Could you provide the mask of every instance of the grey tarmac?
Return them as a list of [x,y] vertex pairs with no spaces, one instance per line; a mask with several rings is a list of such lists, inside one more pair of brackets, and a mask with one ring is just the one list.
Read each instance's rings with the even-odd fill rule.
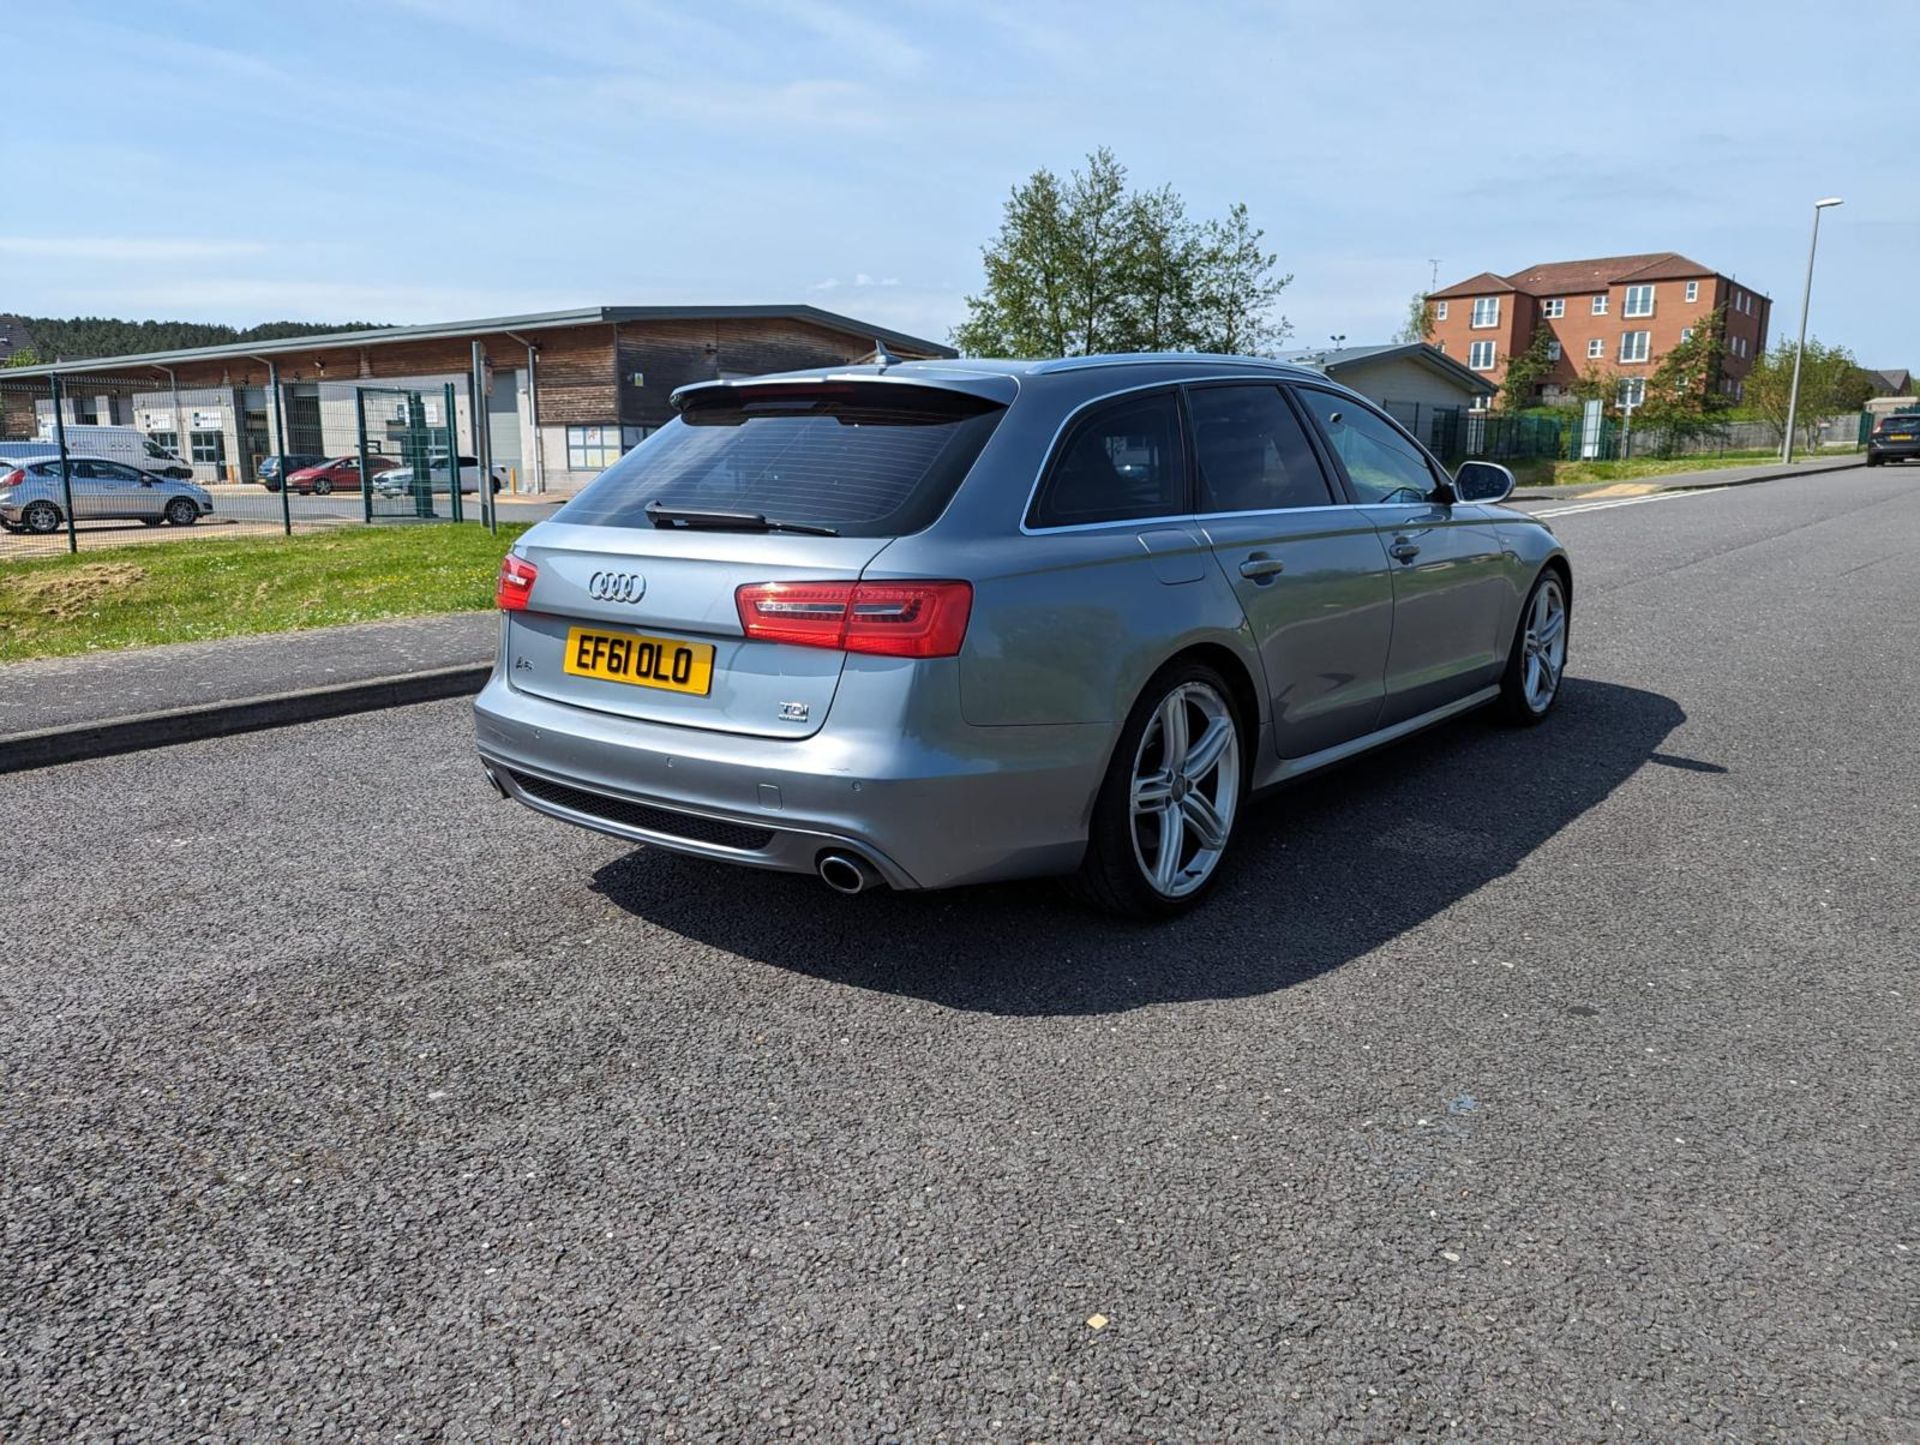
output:
[[1124,926],[1073,909],[1045,885],[843,900],[809,880],[729,871],[570,830],[495,801],[472,758],[466,704],[442,703],[0,777],[8,881],[0,1007],[0,1438],[1298,1439],[1913,1439],[1920,1431],[1916,1002],[1920,987],[1920,472],[1877,468],[1553,518],[1578,560],[1572,677],[1557,716],[1527,733],[1469,719],[1280,796],[1245,816],[1238,862],[1209,906],[1165,929]]

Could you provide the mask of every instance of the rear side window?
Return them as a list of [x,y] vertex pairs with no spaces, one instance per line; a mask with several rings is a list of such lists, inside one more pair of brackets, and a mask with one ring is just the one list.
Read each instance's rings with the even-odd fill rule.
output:
[[904,384],[855,382],[736,388],[695,396],[678,417],[616,462],[557,514],[557,520],[575,524],[650,528],[646,507],[757,514],[771,521],[827,527],[844,536],[896,536],[918,531],[940,514],[977,457],[1005,409],[996,403],[961,393]]
[[1334,500],[1317,457],[1298,418],[1276,385],[1236,385],[1195,388],[1188,395],[1201,512],[1218,513],[1326,506]]
[[1088,411],[1070,430],[1052,464],[1027,522],[1038,528],[1185,514],[1188,510],[1186,470],[1177,398],[1173,391],[1123,398]]

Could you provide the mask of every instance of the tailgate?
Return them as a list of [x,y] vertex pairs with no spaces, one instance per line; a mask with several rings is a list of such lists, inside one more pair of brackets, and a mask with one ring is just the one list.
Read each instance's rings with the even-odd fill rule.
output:
[[889,539],[630,529],[548,522],[515,549],[539,569],[527,610],[510,613],[506,639],[506,675],[514,689],[567,704],[641,720],[757,736],[803,738],[819,730],[833,699],[846,654],[836,650],[746,640],[739,622],[734,593],[741,584],[795,580],[855,580]]

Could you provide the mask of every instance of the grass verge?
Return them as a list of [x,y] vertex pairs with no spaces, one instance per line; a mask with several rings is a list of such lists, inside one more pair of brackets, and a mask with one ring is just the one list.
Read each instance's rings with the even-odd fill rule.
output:
[[77,555],[0,563],[0,662],[488,608],[501,555],[525,527],[502,526],[497,536],[474,524],[352,528],[287,538],[200,539],[85,551]]
[[1567,485],[1597,485],[1617,482],[1652,479],[1684,473],[1734,467],[1747,467],[1778,460],[1779,451],[1770,449],[1733,452],[1717,455],[1668,458],[1634,458],[1622,461],[1527,461],[1510,464],[1520,483],[1527,486]]

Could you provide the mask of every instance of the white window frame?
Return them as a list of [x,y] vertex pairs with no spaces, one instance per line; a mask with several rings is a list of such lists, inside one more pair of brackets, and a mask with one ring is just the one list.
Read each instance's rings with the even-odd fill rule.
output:
[[1622,315],[1624,319],[1638,319],[1651,317],[1655,314],[1656,288],[1651,284],[1642,283],[1628,286],[1625,291]]
[[[1476,340],[1470,343],[1468,364],[1470,369],[1477,371],[1492,371],[1497,363],[1497,353],[1496,342],[1489,340]],[[1484,354],[1484,361],[1480,360]]]
[[1619,379],[1616,395],[1617,404],[1624,408],[1629,407],[1638,407],[1644,404],[1645,396],[1646,378],[1637,376]]
[[565,430],[568,471],[599,471],[617,461],[622,453],[621,442],[621,428],[616,425],[569,425]]
[[1559,319],[1564,317],[1564,298],[1553,298],[1542,301],[1541,306],[1541,313],[1544,318],[1551,319]]
[[1445,299],[1434,302],[1434,316],[1436,321],[1444,321],[1448,319],[1448,303]]
[[1685,282],[1685,302],[1692,303],[1698,301],[1699,283],[1696,279]]
[[[1622,331],[1618,359],[1623,364],[1645,363],[1650,358],[1650,330]],[[1631,344],[1638,338],[1638,345]]]
[[1695,330],[1694,327],[1689,326],[1681,328],[1680,339],[1681,343],[1685,343],[1691,340]]
[[1546,352],[1548,360],[1556,362],[1562,359],[1563,351],[1561,343],[1555,339],[1547,343]]
[[1588,343],[1587,355],[1588,359],[1600,359],[1604,357],[1605,348],[1603,338],[1596,337],[1590,339]]
[[[1493,329],[1499,326],[1500,301],[1498,296],[1477,298],[1473,300],[1470,322],[1470,329]],[[1489,319],[1482,320],[1483,308],[1486,308]]]
[[1591,308],[1591,314],[1597,316],[1604,316],[1608,314],[1608,297],[1604,292],[1592,297]]

